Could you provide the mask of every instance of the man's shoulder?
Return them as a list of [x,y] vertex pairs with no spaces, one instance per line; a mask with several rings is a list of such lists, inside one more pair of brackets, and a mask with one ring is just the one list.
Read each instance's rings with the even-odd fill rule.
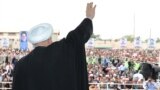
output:
[[52,44],[47,47],[50,48],[57,47],[55,48],[59,47],[62,47],[67,44],[66,39],[67,38],[62,38],[61,40],[53,42]]
[[63,38],[59,40],[52,43],[51,45],[56,45],[64,42],[65,40],[65,38]]
[[28,55],[27,55],[23,57],[17,62],[16,66],[18,66],[23,67],[27,61],[27,59]]

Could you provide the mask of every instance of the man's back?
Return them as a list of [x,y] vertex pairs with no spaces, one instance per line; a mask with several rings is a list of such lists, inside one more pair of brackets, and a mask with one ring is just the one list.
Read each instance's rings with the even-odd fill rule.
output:
[[[28,89],[25,90],[51,90],[58,89],[60,90],[68,88],[69,83],[70,85],[70,89],[73,90],[74,88],[74,79],[73,81],[74,76],[75,76],[73,72],[77,72],[73,70],[75,70],[75,64],[72,64],[75,62],[73,62],[73,58],[75,58],[73,47],[69,47],[69,45],[65,45],[64,42],[64,40],[62,40],[62,41],[54,43],[54,44],[48,47],[38,47],[28,55],[22,59],[21,60],[16,66],[23,70],[22,73],[25,73],[21,76],[20,77],[24,79],[25,82],[23,82]],[[21,63],[21,66],[19,66],[19,63]],[[72,61],[68,61],[71,60],[72,60]],[[70,59],[71,57],[72,59]]]
[[86,18],[83,21],[76,29],[72,31],[67,35],[66,39],[62,39],[61,41],[55,42],[49,46],[47,47],[36,47],[31,53],[20,60],[16,65],[14,72],[13,90],[66,90],[88,90],[88,80],[86,63],[85,54],[85,43],[90,37],[92,33],[92,22],[91,20]]

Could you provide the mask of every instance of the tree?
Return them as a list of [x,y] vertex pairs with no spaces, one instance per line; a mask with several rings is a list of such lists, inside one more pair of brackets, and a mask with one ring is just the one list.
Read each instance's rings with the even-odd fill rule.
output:
[[127,40],[128,41],[133,42],[134,40],[134,36],[132,35],[126,35],[121,38],[126,38]]
[[147,39],[143,42],[147,43],[148,41],[148,39]]
[[118,39],[113,40],[116,42],[117,42],[120,40]]
[[92,38],[94,38],[96,40],[103,40],[99,37],[101,36],[99,35],[92,34],[91,37]]
[[160,38],[157,38],[157,41],[155,42],[160,43]]

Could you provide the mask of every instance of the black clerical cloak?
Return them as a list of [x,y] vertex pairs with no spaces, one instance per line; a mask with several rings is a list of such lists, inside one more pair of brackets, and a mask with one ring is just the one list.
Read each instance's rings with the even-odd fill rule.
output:
[[85,43],[87,42],[91,35],[93,31],[92,22],[89,18],[85,18],[78,27],[74,30],[68,33],[67,37],[59,41],[55,42],[47,47],[37,47],[29,54],[21,59],[16,65],[14,71],[13,86],[13,90],[88,90],[88,79],[86,62],[85,47]]

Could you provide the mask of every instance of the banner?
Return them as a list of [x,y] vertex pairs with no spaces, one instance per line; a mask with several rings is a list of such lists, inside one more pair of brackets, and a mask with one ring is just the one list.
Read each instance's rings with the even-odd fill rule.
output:
[[125,38],[121,38],[120,41],[120,47],[126,47],[127,43],[127,39]]
[[135,48],[140,48],[141,46],[141,42],[142,44],[141,40],[140,35],[138,38],[137,36],[134,40],[134,44]]
[[92,38],[90,38],[86,44],[86,47],[89,48],[93,48],[94,46],[94,39]]
[[9,46],[9,39],[7,38],[2,38],[1,40],[1,44],[3,48],[8,48]]
[[21,31],[20,34],[20,50],[25,51],[28,49],[28,43],[27,36],[27,34],[28,36],[27,31]]
[[157,41],[152,38],[149,38],[148,41],[148,47],[151,48],[155,48],[156,42]]

